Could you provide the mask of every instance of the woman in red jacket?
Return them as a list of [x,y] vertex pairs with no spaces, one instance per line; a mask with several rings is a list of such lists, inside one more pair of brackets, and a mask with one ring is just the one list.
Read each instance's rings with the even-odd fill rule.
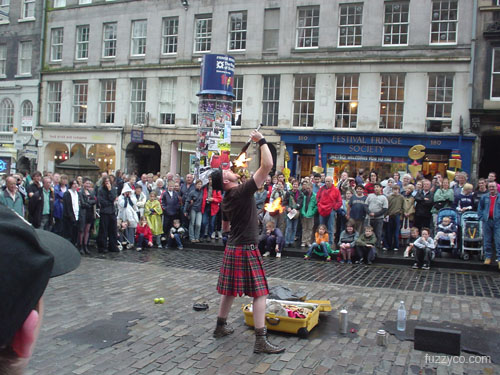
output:
[[203,239],[207,242],[211,242],[211,236],[215,229],[215,222],[222,200],[222,195],[220,190],[213,189],[212,184],[212,178],[209,176],[208,183],[202,188],[203,194],[202,207],[201,211],[203,216],[202,217],[202,224],[200,233],[200,240],[203,241]]
[[139,225],[136,228],[135,240],[136,244],[136,250],[141,251],[143,247],[152,247],[153,245],[152,238],[153,240],[152,232],[147,222],[146,217],[142,216],[140,219]]

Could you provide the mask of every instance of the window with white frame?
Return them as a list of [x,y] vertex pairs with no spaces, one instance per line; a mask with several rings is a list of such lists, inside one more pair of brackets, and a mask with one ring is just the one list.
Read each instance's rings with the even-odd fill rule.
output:
[[144,78],[137,79],[131,79],[131,112],[131,124],[146,124],[146,113],[145,109],[146,105],[146,98],[147,80]]
[[240,12],[235,12],[229,13],[229,23],[228,50],[233,51],[246,50],[247,28],[247,11],[242,11]]
[[194,52],[210,52],[211,48],[212,26],[212,13],[207,15],[202,15],[196,16],[195,23],[195,33],[194,48]]
[[232,125],[237,126],[241,126],[242,114],[243,89],[243,76],[239,75],[233,77],[234,82],[233,87],[233,93],[235,96],[233,101]]
[[84,59],[88,59],[89,44],[89,40],[90,26],[88,25],[81,25],[77,26],[76,33],[77,31],[76,38],[76,59],[80,60]]
[[91,4],[92,2],[92,0],[79,0],[79,5]]
[[263,49],[266,51],[277,51],[279,42],[280,16],[280,9],[278,8],[276,9],[265,9],[264,18],[264,32]]
[[0,0],[0,10],[5,17],[9,17],[8,16],[10,9],[10,0]]
[[409,1],[400,1],[396,2],[390,1],[385,3],[384,29],[383,44],[386,45],[408,45],[409,21]]
[[63,45],[63,28],[53,28],[51,31],[51,43],[50,60],[53,61],[61,61],[62,59]]
[[355,4],[341,4],[339,10],[339,35],[338,46],[343,47],[362,46],[362,26],[363,4],[359,3]]
[[403,125],[404,95],[405,74],[382,74],[381,77],[380,112],[380,117],[379,128],[390,129],[402,129]]
[[67,6],[66,5],[66,0],[54,0],[54,3],[53,4],[54,8],[63,7]]
[[10,132],[13,130],[14,118],[14,107],[13,102],[8,98],[4,98],[0,104],[0,132]]
[[432,3],[431,26],[431,37],[430,44],[456,44],[457,42],[458,7],[458,0],[434,0]]
[[7,47],[5,44],[1,44],[3,45],[0,45],[0,76],[3,77],[6,75],[6,67],[7,51]]
[[131,56],[144,56],[146,53],[147,29],[147,20],[137,20],[132,22],[132,26],[131,47]]
[[319,24],[320,6],[312,6],[310,7],[298,7],[297,12],[296,48],[307,48],[318,47],[319,35]]
[[23,0],[22,19],[34,19],[35,17],[35,12],[36,0]]
[[197,94],[200,90],[200,77],[191,77],[191,89],[190,112],[190,121],[191,125],[197,125],[198,123],[198,111],[199,99],[197,95]]
[[427,103],[427,116],[426,114],[427,131],[437,131],[435,132],[451,131],[452,119],[453,89],[453,82],[454,76],[450,73],[429,73]]
[[48,110],[47,113],[48,116],[47,121],[50,123],[60,123],[61,107],[61,103],[62,81],[52,81],[48,82],[47,97]]
[[77,81],[79,82],[74,82],[73,87],[73,123],[86,123],[87,115],[88,86],[88,81]]
[[19,43],[18,62],[18,75],[31,75],[32,55],[32,41],[24,41]]
[[33,105],[31,101],[30,100],[26,100],[22,103],[21,108],[21,116],[22,132],[26,133],[30,133],[33,129]]
[[265,126],[278,126],[279,105],[280,91],[280,75],[264,75],[263,78],[262,115],[262,124]]
[[340,128],[357,128],[357,121],[359,86],[359,74],[338,74],[337,76],[335,110],[335,127]]
[[177,53],[178,43],[178,35],[179,17],[167,17],[163,19],[162,36],[162,54],[173,54]]
[[298,127],[313,127],[314,123],[315,95],[315,83],[316,79],[315,75],[297,75],[295,78],[293,108],[293,126]]
[[160,122],[161,125],[175,125],[175,104],[176,82],[176,78],[161,78],[160,83],[161,89],[159,102]]
[[105,23],[103,26],[103,58],[111,58],[116,56],[117,40],[117,23]]
[[490,98],[493,100],[500,100],[500,49],[493,49],[492,59],[491,82],[491,93]]
[[106,80],[100,80],[100,123],[105,124],[114,124],[115,120],[116,93],[116,79],[110,79]]

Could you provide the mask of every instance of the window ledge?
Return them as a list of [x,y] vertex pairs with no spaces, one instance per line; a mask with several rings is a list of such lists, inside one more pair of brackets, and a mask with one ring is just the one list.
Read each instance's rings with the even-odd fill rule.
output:
[[6,24],[10,24],[10,20],[0,20],[0,25]]
[[26,17],[28,18],[24,18],[18,19],[18,23],[28,22],[32,22],[36,21],[36,18],[34,17]]
[[130,55],[129,58],[131,60],[143,60],[145,59],[145,55]]
[[14,78],[31,78],[32,76],[32,74],[30,73],[28,74],[19,74],[14,76]]
[[8,77],[4,74],[0,74],[0,79],[6,78]]

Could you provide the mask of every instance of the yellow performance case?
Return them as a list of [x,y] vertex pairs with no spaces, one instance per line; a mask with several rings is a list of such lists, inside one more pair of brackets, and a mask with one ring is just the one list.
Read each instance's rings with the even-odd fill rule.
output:
[[[307,300],[303,302],[298,301],[270,300],[286,305],[309,306],[313,305],[315,307],[312,313],[308,314],[307,318],[293,318],[281,316],[277,316],[273,313],[266,313],[266,326],[268,330],[283,332],[294,334],[304,338],[308,337],[309,333],[318,323],[320,312],[332,310],[330,301],[326,300]],[[242,310],[244,314],[245,323],[250,326],[254,326],[253,312],[250,309],[252,304],[242,305]]]

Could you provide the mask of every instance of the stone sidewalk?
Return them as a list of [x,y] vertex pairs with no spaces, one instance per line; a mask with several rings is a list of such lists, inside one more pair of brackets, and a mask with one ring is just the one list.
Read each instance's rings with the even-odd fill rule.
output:
[[[104,375],[121,374],[369,374],[500,374],[500,366],[496,364],[444,364],[426,363],[426,353],[413,350],[413,342],[399,340],[390,335],[387,347],[375,346],[376,331],[383,326],[384,321],[396,319],[396,311],[400,300],[404,300],[411,320],[458,322],[470,326],[499,331],[500,324],[500,300],[492,298],[457,296],[367,287],[360,287],[303,281],[299,282],[276,278],[269,278],[269,286],[282,285],[295,290],[306,291],[309,299],[329,299],[334,310],[327,317],[336,316],[339,309],[345,306],[349,311],[349,320],[359,328],[358,333],[343,337],[319,324],[308,339],[300,339],[296,336],[270,333],[270,341],[286,346],[287,350],[281,355],[256,355],[252,352],[254,340],[253,331],[244,324],[241,306],[249,302],[249,298],[237,298],[229,319],[236,331],[232,336],[216,340],[212,336],[219,298],[216,292],[217,273],[140,263],[84,258],[80,267],[73,273],[51,280],[45,294],[45,316],[41,336],[27,372],[32,375],[100,374]],[[99,350],[96,342],[87,342],[77,333],[80,328],[110,320],[113,313],[128,312],[132,319],[129,329],[130,338]],[[210,310],[196,313],[192,308],[194,302],[208,302]],[[157,297],[164,297],[166,303],[154,305],[153,300]],[[470,354],[462,352],[467,360]],[[103,347],[110,343],[102,342]]]

